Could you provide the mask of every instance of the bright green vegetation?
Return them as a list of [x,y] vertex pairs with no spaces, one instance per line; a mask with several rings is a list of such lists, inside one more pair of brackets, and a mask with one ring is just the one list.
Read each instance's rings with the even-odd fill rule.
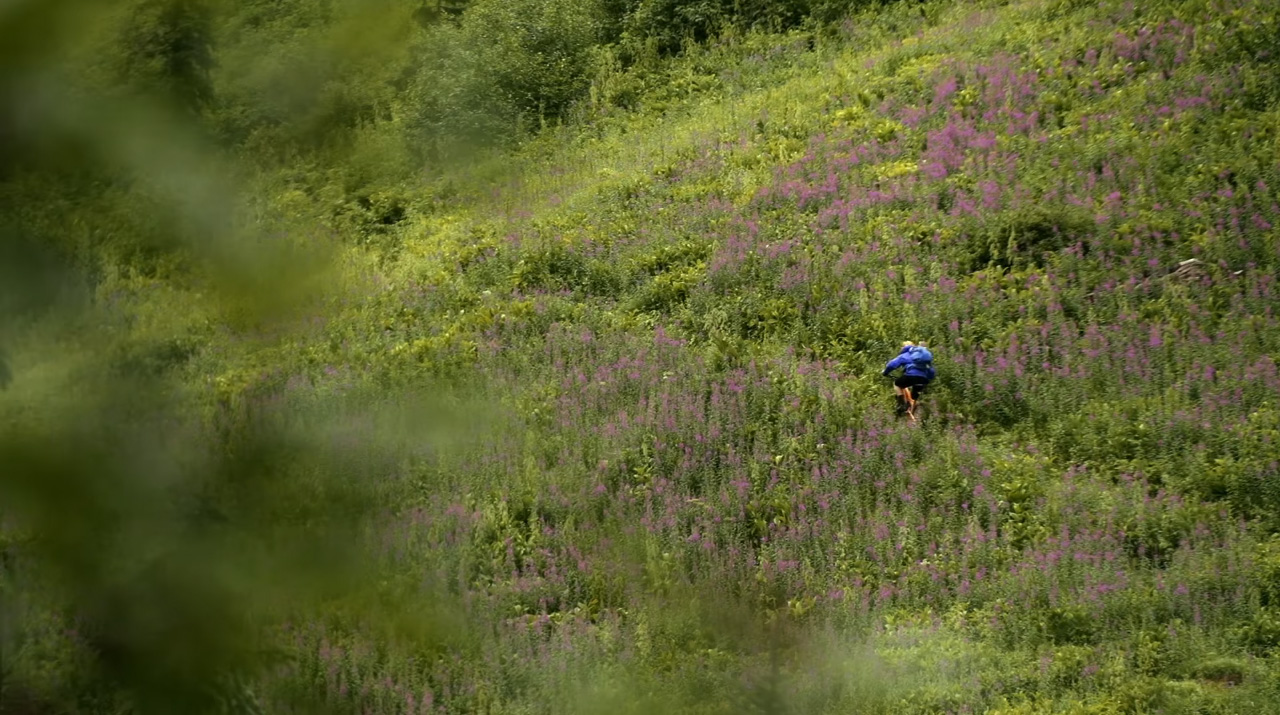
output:
[[[38,9],[3,17],[7,88],[32,67],[59,67],[71,89],[3,119],[15,128],[4,180],[4,370],[13,380],[0,397],[2,706],[21,712],[131,712],[1266,713],[1280,705],[1280,9],[1262,0],[926,2],[904,3],[645,1],[419,3],[166,3],[111,4],[63,58],[19,40],[60,21]],[[920,424],[896,418],[882,367],[905,338],[927,342],[940,370]]]

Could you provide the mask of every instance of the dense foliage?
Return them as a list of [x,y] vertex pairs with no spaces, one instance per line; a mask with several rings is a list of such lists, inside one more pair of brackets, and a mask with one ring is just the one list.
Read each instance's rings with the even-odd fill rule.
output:
[[[35,712],[559,712],[1264,713],[1280,702],[1280,329],[1276,314],[1280,245],[1280,11],[1266,1],[901,3],[476,0],[462,7],[382,0],[379,14],[334,1],[205,5],[192,0],[116,4],[63,61],[75,89],[2,121],[24,140],[4,148],[4,293],[0,529],[0,706]],[[904,338],[926,341],[940,371],[919,423],[896,418],[881,368]],[[36,44],[5,43],[5,92],[48,57]],[[29,9],[0,40],[57,23]],[[89,97],[98,121],[76,120]]]

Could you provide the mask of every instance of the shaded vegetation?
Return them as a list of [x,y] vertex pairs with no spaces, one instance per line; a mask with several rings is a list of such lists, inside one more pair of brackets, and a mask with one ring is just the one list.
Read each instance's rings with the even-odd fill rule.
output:
[[[1280,256],[1280,13],[1263,0],[925,2],[638,0],[27,2],[0,17],[1,92],[0,183],[0,707],[3,712],[556,712],[1267,713],[1280,698],[1279,329],[1275,312]],[[927,342],[939,367],[919,424],[896,419],[881,368],[904,338]]]

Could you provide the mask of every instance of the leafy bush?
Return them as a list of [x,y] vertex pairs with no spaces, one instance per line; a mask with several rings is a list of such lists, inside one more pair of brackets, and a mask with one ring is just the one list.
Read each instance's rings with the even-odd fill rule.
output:
[[583,96],[589,83],[592,49],[603,39],[603,13],[598,3],[567,0],[518,0],[514,1],[478,0],[467,11],[463,21],[462,32],[476,67],[476,78],[484,84],[472,91],[491,91],[497,94],[500,102],[536,122],[560,118],[573,102]]
[[977,271],[993,266],[1008,268],[1023,265],[1043,266],[1051,260],[1052,254],[1086,240],[1096,229],[1093,221],[1082,211],[1056,206],[1033,205],[1016,211],[1001,212],[993,219],[973,228],[968,249],[970,270]]
[[560,242],[556,241],[542,247],[533,249],[525,253],[513,270],[512,280],[516,288],[523,291],[536,289],[553,290],[571,288],[581,284],[585,278],[588,263],[581,254]]
[[214,89],[211,72],[215,63],[213,9],[206,0],[144,0],[134,7],[120,38],[119,77],[125,83],[173,101],[189,111],[199,111],[214,102]]
[[773,30],[792,28],[810,20],[820,23],[837,21],[854,12],[884,4],[887,0],[625,0],[614,5],[613,12],[621,11],[624,18],[622,25],[626,41],[637,48],[651,41],[662,54],[678,53],[687,43],[702,43],[725,29],[760,27]]

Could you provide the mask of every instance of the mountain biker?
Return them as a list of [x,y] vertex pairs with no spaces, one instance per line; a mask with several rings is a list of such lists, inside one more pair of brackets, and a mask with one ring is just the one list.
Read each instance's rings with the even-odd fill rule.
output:
[[936,376],[931,352],[923,345],[917,345],[911,341],[905,341],[899,354],[888,362],[882,374],[886,377],[899,368],[903,368],[903,374],[894,381],[896,395],[898,404],[897,411],[900,415],[904,413],[914,416],[911,411],[921,390],[931,382]]

